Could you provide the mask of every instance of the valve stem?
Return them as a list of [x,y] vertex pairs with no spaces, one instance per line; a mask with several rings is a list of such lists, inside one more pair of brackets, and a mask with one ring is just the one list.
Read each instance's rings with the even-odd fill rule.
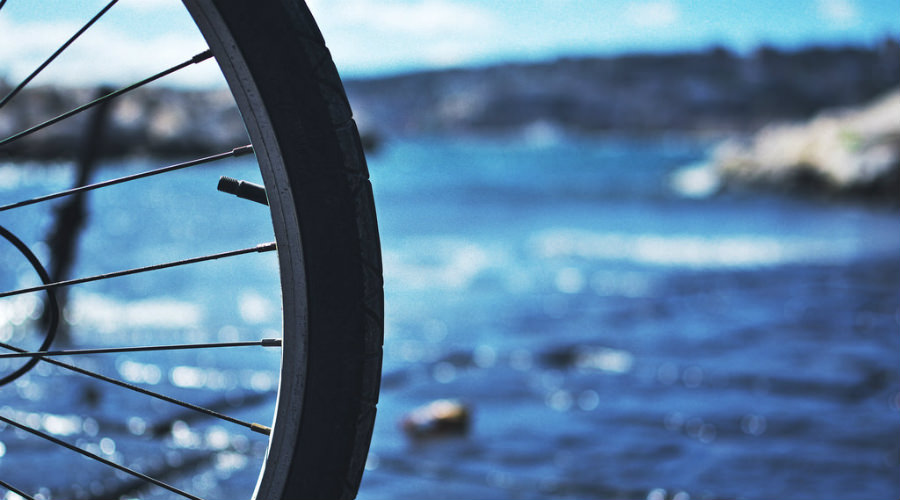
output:
[[257,184],[225,176],[221,176],[217,188],[220,191],[238,196],[238,197],[266,205],[268,204],[265,188]]

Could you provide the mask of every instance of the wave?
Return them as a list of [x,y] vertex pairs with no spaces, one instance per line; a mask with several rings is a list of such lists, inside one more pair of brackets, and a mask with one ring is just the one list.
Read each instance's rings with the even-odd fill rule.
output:
[[[882,235],[864,240],[862,235],[835,237],[792,235],[785,236],[744,234],[726,235],[610,233],[568,228],[552,228],[534,233],[519,240],[469,240],[452,236],[412,238],[384,246],[383,257],[386,288],[397,291],[451,291],[468,289],[483,277],[495,280],[512,293],[531,290],[549,274],[558,290],[570,293],[583,289],[587,281],[582,264],[571,260],[616,265],[628,264],[655,268],[709,270],[728,269],[737,270],[797,264],[838,264],[860,258],[895,254],[900,246],[900,235]],[[643,293],[650,284],[620,277],[617,281],[628,284],[627,294]]]
[[66,317],[71,323],[79,325],[89,330],[101,333],[118,333],[135,329],[159,329],[166,330],[199,328],[204,324],[205,311],[199,304],[170,298],[155,298],[132,301],[121,301],[102,295],[87,293],[74,293],[66,310]]
[[537,234],[532,241],[533,248],[538,257],[546,259],[571,257],[593,260],[626,262],[645,265],[710,269],[725,268],[750,268],[799,263],[829,263],[845,261],[864,255],[896,249],[897,243],[887,238],[879,242],[864,242],[856,238],[783,237],[747,234],[706,236],[683,234],[662,235],[650,234],[601,233],[575,229],[551,229]]
[[483,246],[461,238],[444,237],[418,238],[405,242],[399,247],[383,249],[383,263],[385,271],[386,286],[390,288],[400,287],[406,289],[467,289],[472,281],[484,271],[497,266],[502,260]]

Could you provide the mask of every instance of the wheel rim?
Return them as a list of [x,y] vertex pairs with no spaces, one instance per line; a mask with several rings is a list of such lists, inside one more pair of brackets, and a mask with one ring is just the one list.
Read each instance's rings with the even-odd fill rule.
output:
[[266,462],[257,483],[253,498],[279,498],[289,475],[295,472],[289,467],[291,451],[288,444],[296,442],[296,431],[300,426],[299,417],[302,413],[302,399],[296,399],[290,407],[285,401],[284,394],[304,394],[307,349],[306,340],[307,329],[306,312],[301,306],[306,303],[305,273],[302,267],[295,264],[303,262],[302,247],[295,205],[282,156],[270,122],[260,102],[252,100],[251,96],[259,96],[259,92],[242,57],[223,20],[211,3],[187,0],[185,4],[210,46],[236,99],[251,138],[270,201],[272,221],[279,250],[279,265],[281,270],[283,315],[282,369],[275,419],[280,425],[273,425],[274,432],[269,441]]

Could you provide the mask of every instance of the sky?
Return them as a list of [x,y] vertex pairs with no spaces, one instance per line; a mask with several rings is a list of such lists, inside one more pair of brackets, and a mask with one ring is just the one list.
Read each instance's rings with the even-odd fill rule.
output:
[[[765,44],[793,49],[813,44],[873,44],[887,36],[900,37],[900,0],[388,0],[308,0],[343,77],[364,77],[437,68],[489,64],[498,62],[544,60],[567,56],[607,55],[620,53],[699,50],[718,44],[743,53]],[[104,82],[119,83],[148,75],[147,67],[159,71],[206,48],[178,0],[120,0],[113,9],[49,68],[41,80],[77,84]],[[14,81],[24,77],[109,0],[8,0],[0,15],[0,75]],[[194,68],[172,79],[172,84],[196,86],[212,85],[219,77],[214,68]]]

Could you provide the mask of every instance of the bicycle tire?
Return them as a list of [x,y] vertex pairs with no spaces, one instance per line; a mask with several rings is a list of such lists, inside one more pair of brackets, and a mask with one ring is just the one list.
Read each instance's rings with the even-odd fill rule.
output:
[[259,162],[271,210],[280,266],[283,303],[283,338],[281,376],[268,451],[253,497],[259,499],[347,499],[356,495],[363,472],[375,418],[380,383],[383,336],[383,287],[380,247],[371,186],[359,134],[337,70],[309,9],[301,0],[270,0],[263,2],[216,0],[183,0],[211,49],[237,102]]

